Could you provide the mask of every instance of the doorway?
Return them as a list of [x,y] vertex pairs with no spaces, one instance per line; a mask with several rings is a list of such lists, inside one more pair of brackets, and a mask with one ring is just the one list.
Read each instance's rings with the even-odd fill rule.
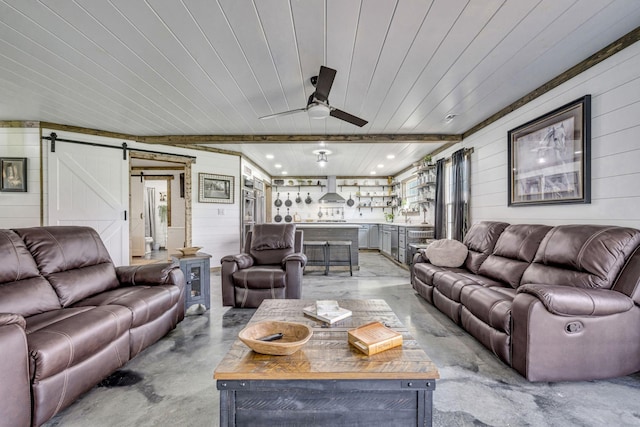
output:
[[132,151],[130,157],[130,208],[131,212],[130,231],[130,264],[134,265],[165,261],[169,260],[171,255],[177,253],[177,248],[190,246],[191,242],[191,159],[177,156]]

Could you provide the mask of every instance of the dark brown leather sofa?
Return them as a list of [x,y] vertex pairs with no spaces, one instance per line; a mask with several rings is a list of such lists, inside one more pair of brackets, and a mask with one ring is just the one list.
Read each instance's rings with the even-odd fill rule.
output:
[[296,224],[256,224],[252,231],[248,232],[243,253],[235,255],[229,255],[221,258],[221,274],[222,300],[223,306],[246,307],[258,307],[263,300],[269,298],[273,299],[278,298],[297,299],[301,297],[302,278],[307,259],[302,252],[303,244],[303,230],[296,230]]
[[0,426],[39,426],[176,326],[184,318],[184,276],[178,267],[168,264],[115,267],[99,235],[89,227],[62,226],[0,230],[0,389]]
[[442,268],[429,263],[424,253],[416,255],[412,269],[412,285],[417,292],[467,331],[503,361],[531,381],[590,380],[621,376],[640,371],[640,230],[614,226],[586,225],[570,225],[554,226],[483,222],[474,225],[463,240],[469,251],[464,265],[458,268]]

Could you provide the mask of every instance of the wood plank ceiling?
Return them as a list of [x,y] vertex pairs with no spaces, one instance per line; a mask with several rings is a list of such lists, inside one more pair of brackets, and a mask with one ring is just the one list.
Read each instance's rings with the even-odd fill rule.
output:
[[[393,174],[442,145],[444,141],[426,142],[386,141],[384,135],[409,134],[459,135],[639,26],[640,2],[636,0],[409,0],[387,1],[363,0],[150,0],[68,1],[0,0],[0,120],[36,120],[141,136],[232,135],[376,135],[377,143],[330,142],[327,148],[332,151],[327,169],[318,169],[313,151],[320,147],[315,143],[287,142],[283,144],[236,141],[198,141],[207,146],[244,153],[274,176],[284,169],[292,176]],[[362,129],[335,118],[312,120],[305,112],[269,120],[258,120],[260,116],[303,107],[314,89],[309,80],[324,65],[337,70],[329,104],[370,121]],[[450,114],[457,116],[450,123],[443,119]]]

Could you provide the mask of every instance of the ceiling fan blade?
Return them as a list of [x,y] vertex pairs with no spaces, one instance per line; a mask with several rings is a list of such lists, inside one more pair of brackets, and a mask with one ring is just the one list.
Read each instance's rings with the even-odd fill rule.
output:
[[367,121],[338,109],[332,108],[330,115],[333,117],[337,118],[355,125],[361,127],[367,124],[369,122]]
[[327,67],[321,66],[316,85],[315,98],[326,103],[336,74],[336,70]]
[[305,108],[301,108],[293,110],[286,111],[260,117],[258,118],[261,119],[269,119],[293,114],[301,112],[305,112],[307,109],[305,106]]

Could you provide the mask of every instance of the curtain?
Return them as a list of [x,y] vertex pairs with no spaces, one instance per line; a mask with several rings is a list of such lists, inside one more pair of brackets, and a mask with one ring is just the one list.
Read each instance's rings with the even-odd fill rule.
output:
[[468,226],[469,171],[469,161],[464,149],[461,149],[453,153],[452,158],[451,185],[452,221],[452,234],[451,238],[457,240],[462,241],[466,233]]
[[445,188],[445,173],[444,169],[445,163],[445,159],[439,159],[436,163],[436,178],[435,201],[435,208],[434,217],[435,221],[434,234],[434,239],[441,239],[446,238],[446,211]]
[[153,237],[155,242],[156,236],[156,207],[155,188],[151,187],[147,187],[145,194],[144,206],[145,212],[144,218],[145,224],[145,237]]

